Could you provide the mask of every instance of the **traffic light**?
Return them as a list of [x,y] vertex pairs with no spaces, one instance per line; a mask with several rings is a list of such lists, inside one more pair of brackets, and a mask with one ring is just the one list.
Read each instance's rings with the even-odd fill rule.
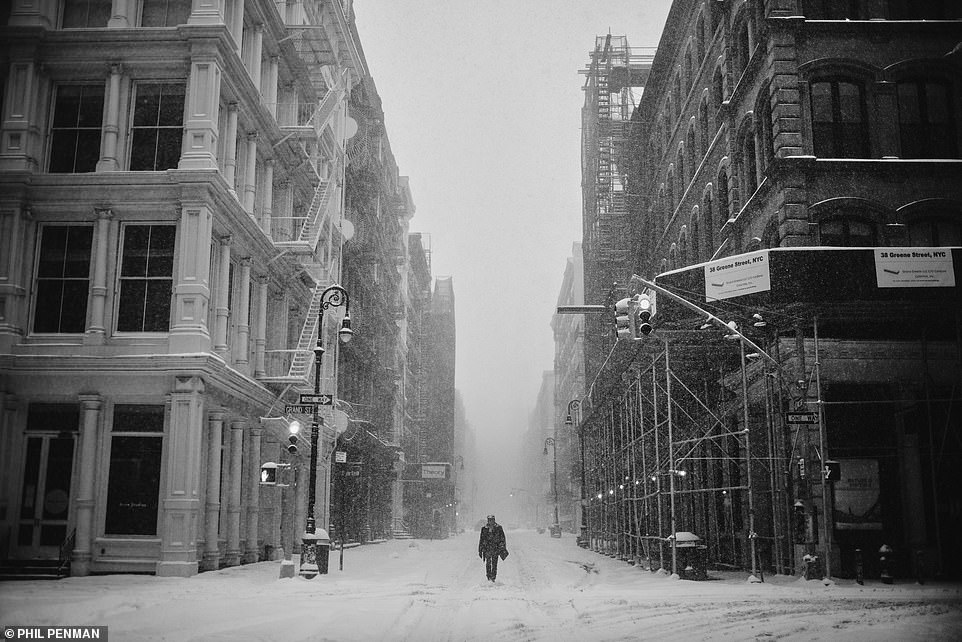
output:
[[287,448],[289,453],[292,455],[296,454],[298,450],[297,444],[298,438],[298,434],[301,428],[301,422],[294,420],[289,423],[288,429],[289,431],[289,444]]
[[615,306],[616,324],[616,333],[618,339],[631,339],[635,338],[635,316],[633,312],[634,302],[631,298],[624,298],[616,302]]
[[649,335],[654,330],[651,321],[655,311],[655,303],[653,294],[638,294],[636,298],[637,321],[636,322],[636,333],[645,336]]
[[274,462],[267,462],[262,465],[261,469],[260,484],[265,485],[276,485],[277,481],[277,473],[278,465]]

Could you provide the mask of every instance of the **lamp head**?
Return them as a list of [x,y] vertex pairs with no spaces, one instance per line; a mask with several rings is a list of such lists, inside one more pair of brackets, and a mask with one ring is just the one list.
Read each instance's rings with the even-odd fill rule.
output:
[[298,434],[302,427],[301,421],[297,420],[292,420],[288,425],[289,434],[294,435]]
[[351,318],[346,314],[342,320],[340,329],[338,334],[342,343],[348,343],[352,340],[354,333],[351,327]]

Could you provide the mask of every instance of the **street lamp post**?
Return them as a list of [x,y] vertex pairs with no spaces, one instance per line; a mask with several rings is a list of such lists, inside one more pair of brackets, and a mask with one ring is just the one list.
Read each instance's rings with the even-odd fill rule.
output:
[[557,451],[555,438],[551,437],[545,438],[543,455],[547,456],[547,449],[549,445],[552,446],[553,458],[553,483],[554,505],[554,520],[552,528],[553,532],[556,525],[560,529],[558,494],[557,475]]
[[[319,415],[319,404],[314,402],[311,432],[311,443],[308,488],[308,501],[305,533],[303,539],[303,557],[300,572],[300,576],[306,579],[312,579],[318,574],[316,525],[314,515],[315,509],[319,431],[323,421]],[[322,359],[325,351],[323,344],[323,325],[324,311],[331,307],[345,306],[345,315],[338,333],[342,342],[347,343],[353,338],[349,313],[349,297],[347,291],[339,285],[334,284],[326,288],[321,295],[318,313],[316,346],[314,350],[315,362],[314,393],[319,396]]]

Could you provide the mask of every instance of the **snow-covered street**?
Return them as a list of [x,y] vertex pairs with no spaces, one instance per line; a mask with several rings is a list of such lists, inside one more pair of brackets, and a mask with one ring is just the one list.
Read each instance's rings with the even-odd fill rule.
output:
[[120,575],[0,584],[0,626],[47,625],[107,625],[111,640],[412,640],[743,640],[766,639],[817,640],[962,640],[962,587],[956,584],[868,583],[864,586],[843,580],[829,586],[792,577],[767,578],[764,584],[749,584],[744,574],[712,573],[709,582],[677,581],[577,547],[571,535],[556,540],[533,531],[507,531],[509,557],[500,567],[497,583],[488,582],[476,551],[477,536],[470,532],[444,540],[397,540],[344,550],[344,571],[338,570],[339,554],[332,550],[329,574],[311,580],[279,578],[279,562],[266,562],[207,573],[184,579]]

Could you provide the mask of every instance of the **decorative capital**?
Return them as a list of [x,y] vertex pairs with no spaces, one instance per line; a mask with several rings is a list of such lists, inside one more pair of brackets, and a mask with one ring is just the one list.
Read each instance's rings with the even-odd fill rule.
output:
[[229,246],[231,243],[233,237],[229,234],[219,236],[218,240],[220,244],[224,246]]
[[109,208],[103,208],[95,207],[94,209],[96,216],[97,220],[109,220],[113,218],[113,211]]

